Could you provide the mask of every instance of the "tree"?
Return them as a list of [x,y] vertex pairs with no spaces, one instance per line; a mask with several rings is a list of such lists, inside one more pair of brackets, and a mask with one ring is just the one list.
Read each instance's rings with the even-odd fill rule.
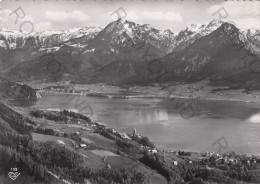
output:
[[143,145],[143,146],[147,146],[152,148],[153,150],[155,147],[155,145],[146,137],[142,137],[139,141],[139,143]]

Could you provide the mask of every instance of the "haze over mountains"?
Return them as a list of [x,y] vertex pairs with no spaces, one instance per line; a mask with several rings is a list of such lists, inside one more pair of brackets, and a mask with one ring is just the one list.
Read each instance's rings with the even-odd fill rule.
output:
[[192,25],[176,34],[168,30],[159,30],[154,28],[149,25],[141,25],[125,20],[120,19],[110,23],[103,29],[96,27],[77,28],[64,31],[47,31],[40,33],[33,33],[26,35],[16,30],[0,29],[0,72],[1,76],[16,81],[46,79],[49,81],[57,81],[68,80],[83,83],[107,82],[114,83],[146,83],[180,81],[185,82],[190,82],[205,79],[209,80],[214,84],[235,84],[238,86],[245,84],[253,86],[258,83],[258,64],[260,53],[260,31],[256,29],[244,30],[240,30],[233,25],[217,19],[212,20],[208,25]]

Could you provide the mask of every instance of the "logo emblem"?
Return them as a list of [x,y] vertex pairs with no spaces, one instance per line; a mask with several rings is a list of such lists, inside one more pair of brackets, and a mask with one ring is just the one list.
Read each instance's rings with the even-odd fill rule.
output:
[[13,179],[11,180],[16,180],[20,174],[21,173],[15,172],[9,172],[8,174],[9,178]]

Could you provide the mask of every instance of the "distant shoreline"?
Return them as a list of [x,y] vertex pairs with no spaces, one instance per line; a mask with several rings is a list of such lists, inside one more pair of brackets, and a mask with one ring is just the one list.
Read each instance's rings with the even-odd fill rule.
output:
[[[128,92],[120,92],[116,91],[112,92],[91,92],[87,93],[79,92],[69,92],[55,91],[43,89],[37,91],[37,92],[42,93],[44,93],[64,94],[77,95],[91,97],[110,98],[117,99],[121,99],[142,98],[161,99],[174,98],[191,100],[195,100],[197,99],[202,100],[219,101],[223,101],[241,103],[252,106],[260,109],[260,92],[256,92],[256,96],[258,96],[259,94],[259,98],[254,98],[248,94],[244,94],[240,91],[242,90],[232,90],[243,96],[243,98],[242,99],[232,94],[229,94],[221,96],[214,96],[210,93],[206,94],[186,94],[179,96],[181,95],[171,94],[172,95],[167,94],[167,90],[160,90],[161,94],[143,93],[141,92],[131,91],[136,94],[133,94],[129,95]],[[152,87],[150,88],[154,88],[156,87]]]

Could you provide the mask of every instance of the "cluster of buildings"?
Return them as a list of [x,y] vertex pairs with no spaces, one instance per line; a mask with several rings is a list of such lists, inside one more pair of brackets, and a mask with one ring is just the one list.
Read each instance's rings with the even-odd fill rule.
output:
[[253,165],[257,164],[257,157],[253,158],[255,157],[250,156],[246,157],[247,158],[241,160],[238,155],[237,158],[234,158],[237,156],[227,155],[222,155],[218,153],[210,152],[205,152],[207,153],[202,156],[204,156],[208,158],[213,157],[217,158],[215,160],[216,163],[220,163],[221,164],[226,163],[228,164],[242,162],[240,161],[244,160],[243,162],[247,164],[248,165]]

